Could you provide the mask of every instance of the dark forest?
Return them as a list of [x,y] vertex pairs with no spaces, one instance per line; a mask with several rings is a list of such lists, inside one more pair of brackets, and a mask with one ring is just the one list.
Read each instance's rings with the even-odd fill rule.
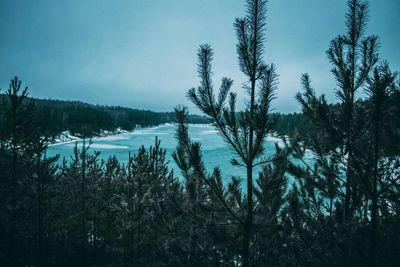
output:
[[[236,45],[239,69],[246,76],[244,109],[237,108],[238,96],[232,87],[233,80],[227,77],[215,82],[213,75],[214,52],[210,44],[201,44],[197,51],[197,67],[199,82],[185,94],[202,115],[192,115],[186,106],[178,105],[173,112],[156,112],[121,107],[92,105],[76,101],[42,100],[29,97],[28,81],[12,78],[9,87],[0,89],[0,266],[319,266],[400,266],[400,82],[397,71],[391,69],[388,59],[380,59],[378,51],[386,43],[380,43],[378,35],[366,35],[370,10],[367,0],[348,0],[344,31],[332,39],[324,56],[331,65],[331,75],[336,80],[335,102],[331,102],[313,86],[311,75],[306,73],[299,77],[299,91],[296,96],[301,113],[281,114],[271,108],[279,89],[279,67],[264,61],[267,10],[267,0],[245,0],[246,17],[235,19],[233,26],[237,39]],[[103,160],[98,152],[90,153],[91,139],[102,131],[120,129],[129,130],[163,123],[174,123],[176,127],[176,149],[172,156],[179,169],[179,173],[170,170],[161,137],[155,139],[153,146],[140,148],[138,152],[130,154],[127,164],[120,162],[116,156]],[[189,132],[190,123],[212,123],[234,154],[230,164],[246,169],[246,177],[227,177],[218,167],[210,171],[204,163],[201,143],[191,139]],[[84,138],[83,146],[75,145],[71,159],[48,157],[46,153],[48,145],[55,136],[65,130]],[[265,138],[272,134],[282,139],[283,146],[276,145],[273,151],[266,151]],[[312,164],[304,160],[306,153],[312,153],[314,160]]]

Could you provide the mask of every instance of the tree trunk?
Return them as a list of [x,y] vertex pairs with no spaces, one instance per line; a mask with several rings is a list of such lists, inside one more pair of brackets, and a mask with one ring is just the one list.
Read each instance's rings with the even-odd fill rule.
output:
[[253,203],[252,199],[253,193],[253,189],[252,174],[253,170],[252,166],[248,166],[247,169],[247,215],[244,226],[243,252],[243,266],[245,267],[249,267],[250,265],[250,243],[252,231],[253,221]]
[[82,178],[81,185],[81,189],[82,193],[81,200],[81,228],[82,241],[81,239],[82,245],[81,243],[82,249],[82,259],[81,257],[82,266],[87,266],[87,244],[88,242],[87,237],[86,216],[86,207],[85,203],[86,199],[86,178],[85,174],[86,168],[86,150],[85,143],[84,141],[82,148],[82,163],[81,180]]
[[378,172],[379,150],[380,116],[380,106],[379,104],[376,111],[375,128],[375,136],[374,159],[374,168],[372,190],[372,197],[371,218],[370,241],[370,253],[371,261],[370,259],[371,266],[375,266],[376,256],[376,238],[377,226],[378,214],[377,210],[378,202],[377,181],[378,177]]
[[38,189],[38,218],[38,256],[37,254],[38,260],[37,259],[38,266],[42,266],[43,254],[43,218],[42,214],[43,214],[42,208],[43,204],[42,202],[43,196],[43,188],[40,167],[41,162],[40,161],[40,152],[38,152],[37,157],[38,157],[37,168]]

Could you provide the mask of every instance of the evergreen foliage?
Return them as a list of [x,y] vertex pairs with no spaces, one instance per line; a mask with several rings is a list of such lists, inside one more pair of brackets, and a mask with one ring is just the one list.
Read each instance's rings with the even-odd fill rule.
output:
[[242,226],[243,237],[242,260],[243,266],[251,266],[253,254],[250,247],[253,241],[254,221],[254,198],[253,193],[254,189],[253,174],[254,167],[269,160],[262,157],[264,150],[263,143],[266,136],[271,130],[272,122],[270,116],[270,105],[275,96],[275,92],[277,88],[277,76],[274,64],[266,65],[263,60],[263,43],[265,39],[264,32],[267,0],[247,0],[246,5],[247,9],[245,18],[237,18],[234,24],[238,41],[237,48],[240,69],[249,79],[245,87],[249,98],[246,103],[246,109],[237,116],[236,109],[237,94],[230,92],[233,81],[229,78],[222,78],[218,96],[214,95],[214,88],[212,78],[212,66],[213,52],[210,46],[206,44],[201,45],[198,51],[198,75],[200,79],[200,85],[197,89],[193,88],[188,91],[188,98],[206,115],[210,117],[224,139],[235,152],[238,158],[232,159],[232,163],[244,166],[247,171],[246,183],[247,187],[246,202],[242,209],[245,214],[240,218],[236,218]]
[[[173,123],[176,115],[172,112],[155,112],[147,110],[141,110],[117,106],[109,106],[93,105],[75,101],[48,100],[32,98],[28,97],[22,101],[22,106],[35,105],[32,116],[35,118],[35,125],[41,128],[41,132],[47,136],[52,137],[57,135],[64,131],[69,131],[73,134],[88,138],[98,135],[104,130],[113,131],[119,128],[130,131],[138,127],[144,127],[157,125],[165,123]],[[192,123],[208,123],[211,122],[202,116],[191,114],[188,119]],[[4,108],[9,100],[7,96],[4,94],[0,96],[4,104],[0,106],[0,114],[5,112]]]
[[[329,105],[323,95],[318,97],[312,87],[309,75],[304,73],[302,80],[304,91],[296,95],[305,113],[315,126],[314,131],[301,139],[300,150],[311,149],[316,159],[314,166],[296,167],[292,173],[299,181],[292,195],[293,199],[292,208],[302,217],[300,221],[293,221],[292,225],[301,239],[310,244],[310,251],[320,258],[319,264],[346,265],[394,266],[399,264],[398,260],[391,257],[389,252],[381,247],[386,225],[385,217],[397,218],[396,212],[383,213],[388,204],[384,192],[394,190],[398,184],[399,159],[400,151],[396,145],[393,146],[391,137],[398,135],[398,126],[390,110],[396,109],[397,104],[387,106],[398,94],[395,83],[396,73],[391,73],[387,61],[377,66],[378,56],[377,52],[378,40],[376,36],[364,36],[368,15],[368,3],[360,0],[349,0],[346,18],[346,34],[333,39],[327,53],[329,59],[333,65],[332,72],[337,82],[336,96],[339,102],[336,106]],[[357,93],[364,87],[368,97],[365,101],[356,100]],[[299,158],[305,153],[297,153]],[[333,249],[327,249],[333,243]]]
[[[96,107],[80,103],[42,101],[31,99],[18,77],[13,79],[0,104],[0,266],[400,266],[400,206],[400,84],[398,73],[391,70],[387,61],[379,61],[377,51],[378,39],[374,36],[364,37],[368,15],[368,4],[361,0],[349,0],[346,18],[346,34],[334,38],[327,52],[337,84],[336,92],[338,103],[330,103],[312,87],[310,75],[304,74],[301,79],[303,91],[297,94],[303,113],[284,115],[270,112],[277,87],[277,74],[274,66],[263,63],[263,50],[266,0],[247,0],[247,16],[234,24],[238,40],[239,67],[249,80],[244,86],[248,94],[246,109],[236,111],[237,95],[231,91],[233,80],[223,77],[218,93],[213,90],[212,67],[213,51],[209,45],[201,45],[198,51],[198,72],[201,85],[188,91],[188,96],[216,127],[235,155],[231,163],[247,169],[246,177],[226,177],[219,168],[209,170],[203,160],[201,144],[189,138],[189,123],[192,119],[186,107],[177,107],[174,114],[160,114],[117,107]],[[172,156],[181,173],[175,173],[169,169],[166,152],[157,137],[152,147],[142,147],[123,164],[115,156],[102,160],[99,152],[88,153],[93,141],[87,139],[76,145],[70,160],[46,157],[48,138],[65,128],[89,136],[101,129],[113,129],[117,127],[133,127],[143,119],[143,123],[159,123],[164,120],[177,120],[176,149]],[[282,142],[266,153],[263,144],[266,136],[272,133],[280,134]],[[305,160],[309,155],[313,156],[313,161]],[[261,167],[258,173],[253,170],[257,166]]]

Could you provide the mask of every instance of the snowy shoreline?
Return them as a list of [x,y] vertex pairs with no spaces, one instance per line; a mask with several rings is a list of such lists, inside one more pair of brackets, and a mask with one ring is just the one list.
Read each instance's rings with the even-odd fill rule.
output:
[[[135,132],[138,131],[151,128],[155,128],[168,125],[173,125],[173,123],[164,123],[162,124],[145,127],[141,126],[139,126],[132,130],[131,131],[125,130],[119,127],[116,129],[112,131],[106,130],[101,130],[99,134],[95,136],[94,135],[91,139],[95,141],[100,139],[112,137]],[[77,142],[84,140],[84,138],[78,136],[72,135],[68,130],[62,132],[53,139],[48,142],[48,147]],[[90,138],[85,138],[88,139]]]
[[[163,124],[152,126],[144,127],[140,126],[131,131],[125,130],[120,127],[112,131],[106,130],[101,130],[99,134],[90,138],[94,141],[105,138],[108,138],[125,134],[132,133],[142,130],[151,128],[155,128],[170,125],[177,125],[174,123],[163,123]],[[78,136],[72,135],[68,130],[62,132],[53,139],[48,142],[48,147],[77,142],[84,140],[84,138]],[[276,133],[274,132],[269,134],[266,138],[267,141],[282,143],[282,138]],[[189,123],[188,126],[191,127],[202,127],[206,128],[210,127],[214,129],[210,130],[213,132],[219,132],[213,125],[209,123],[205,124],[195,124]]]
[[[62,132],[49,142],[48,145],[50,147],[69,143],[82,141],[84,138],[73,135],[68,130]],[[130,131],[124,130],[120,128],[115,129],[117,130],[111,131],[105,130],[101,130],[99,134],[91,138],[93,139],[102,138],[112,136],[117,136],[117,135],[129,133],[141,128],[142,127],[138,128],[134,129],[136,130]]]

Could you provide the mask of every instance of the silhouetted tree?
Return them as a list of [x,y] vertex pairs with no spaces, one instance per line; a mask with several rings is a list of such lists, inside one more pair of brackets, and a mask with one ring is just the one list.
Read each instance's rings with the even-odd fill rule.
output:
[[[390,154],[385,152],[384,143],[387,144],[387,135],[382,132],[384,121],[392,121],[388,105],[395,76],[389,69],[387,63],[375,68],[374,66],[378,60],[377,49],[378,42],[376,36],[364,37],[368,15],[368,2],[357,0],[349,0],[346,18],[347,35],[339,36],[332,41],[327,53],[329,59],[333,65],[332,71],[338,86],[336,93],[339,103],[335,105],[328,104],[324,96],[317,97],[313,88],[308,74],[302,75],[303,92],[296,95],[302,106],[304,114],[308,116],[315,126],[316,131],[293,146],[297,158],[301,159],[304,169],[292,167],[292,174],[299,179],[292,196],[297,195],[299,199],[291,204],[304,209],[300,212],[302,221],[290,221],[300,238],[310,249],[321,264],[368,264],[373,266],[377,265],[376,250],[377,243],[376,236],[378,216],[379,189],[386,182],[379,178],[381,172],[396,172],[395,164],[385,164],[393,161],[389,158]],[[302,160],[306,147],[315,154],[315,163]],[[369,99],[356,101],[357,93],[365,86]],[[368,232],[363,224],[370,223],[370,237],[366,243],[365,237]],[[380,256],[380,264],[385,263]]]
[[200,110],[211,118],[225,140],[237,154],[238,159],[233,159],[234,163],[245,167],[247,171],[246,183],[247,187],[247,193],[246,214],[244,219],[239,220],[243,225],[243,266],[250,266],[250,245],[253,238],[254,202],[253,191],[254,187],[253,176],[253,168],[268,160],[262,157],[264,150],[263,143],[266,136],[271,129],[270,110],[270,104],[273,98],[277,83],[277,76],[274,65],[265,65],[263,61],[263,49],[266,7],[267,1],[263,0],[246,0],[247,12],[246,18],[236,19],[234,24],[238,41],[237,47],[240,69],[248,77],[248,82],[245,86],[249,99],[245,110],[238,115],[236,111],[236,93],[229,93],[233,82],[230,78],[223,78],[218,96],[215,96],[213,83],[211,62],[213,58],[213,51],[209,45],[201,45],[198,54],[198,73],[201,84],[197,89],[193,88],[188,91],[188,96]]

